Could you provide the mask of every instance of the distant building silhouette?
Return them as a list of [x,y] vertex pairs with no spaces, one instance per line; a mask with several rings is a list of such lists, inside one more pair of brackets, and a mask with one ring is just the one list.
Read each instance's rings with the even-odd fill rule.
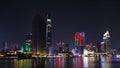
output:
[[3,42],[2,48],[2,52],[5,53],[7,52],[8,48],[8,43],[7,42]]

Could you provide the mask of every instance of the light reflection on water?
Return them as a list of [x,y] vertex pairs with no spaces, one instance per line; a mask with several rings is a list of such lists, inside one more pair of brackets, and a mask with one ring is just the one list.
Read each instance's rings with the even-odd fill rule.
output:
[[20,59],[22,60],[14,59],[8,59],[0,60],[0,68],[120,68],[120,59],[118,59],[114,58],[114,59],[111,57],[76,57],[72,58],[68,57],[70,58],[66,57],[68,58],[61,57],[58,57],[54,58],[44,58],[28,59]]

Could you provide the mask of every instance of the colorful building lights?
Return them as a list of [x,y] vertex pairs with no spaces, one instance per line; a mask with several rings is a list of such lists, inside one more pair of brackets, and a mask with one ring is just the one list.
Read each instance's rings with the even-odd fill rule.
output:
[[83,46],[85,43],[85,33],[83,32],[76,32],[75,35],[75,46],[81,46],[79,45]]

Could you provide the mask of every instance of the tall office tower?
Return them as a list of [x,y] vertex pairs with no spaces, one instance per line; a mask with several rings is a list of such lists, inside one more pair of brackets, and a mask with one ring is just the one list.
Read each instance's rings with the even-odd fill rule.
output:
[[111,48],[110,35],[109,31],[108,30],[104,33],[106,34],[103,34],[103,42],[104,40],[105,48],[106,52],[110,52]]
[[53,54],[52,41],[52,21],[50,15],[51,14],[47,14],[47,20],[46,25],[47,23],[46,28],[47,26],[46,31],[46,43],[49,53],[49,55],[52,55]]
[[32,50],[33,54],[47,55],[45,54],[47,54],[46,43],[46,18],[42,15],[37,15],[33,17],[32,26]]
[[46,44],[47,42],[47,47],[51,47],[52,45],[52,22],[51,24],[52,21],[49,13],[47,16],[47,23],[46,36],[46,40],[47,38]]

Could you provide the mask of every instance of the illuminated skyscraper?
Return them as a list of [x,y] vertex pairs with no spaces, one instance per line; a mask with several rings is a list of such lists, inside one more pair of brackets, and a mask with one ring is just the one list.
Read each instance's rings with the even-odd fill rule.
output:
[[104,33],[106,34],[103,34],[103,42],[104,40],[105,48],[106,52],[110,52],[111,48],[110,35],[109,31],[108,30]]
[[47,42],[46,40],[47,44],[47,47],[51,47],[52,43],[52,23],[51,25],[52,21],[49,13],[47,16],[47,28],[46,33],[47,37],[46,35]]
[[32,26],[32,50],[33,54],[38,54],[42,55],[47,54],[46,41],[46,17],[45,19],[44,15],[37,15],[33,17]]
[[83,50],[85,43],[85,33],[83,32],[76,32],[75,35],[75,45],[78,50],[79,53],[83,54]]
[[101,42],[101,52],[104,53],[105,51],[105,46],[104,42]]
[[78,46],[83,46],[85,43],[85,33],[83,32],[76,32],[75,35],[75,45]]
[[22,52],[31,52],[32,46],[32,33],[28,34],[27,33],[25,40],[25,45],[22,45],[21,48]]
[[48,15],[47,13],[47,23],[46,28],[47,26],[46,33],[46,42],[49,53],[49,55],[52,55],[53,54],[52,50],[53,52],[52,43],[52,20],[49,13]]

